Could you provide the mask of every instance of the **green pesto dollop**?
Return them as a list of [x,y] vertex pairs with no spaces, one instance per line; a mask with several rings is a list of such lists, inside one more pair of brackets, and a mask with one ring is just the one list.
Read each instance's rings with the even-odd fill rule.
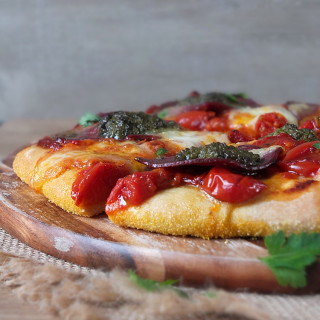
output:
[[285,133],[289,135],[294,139],[296,140],[313,141],[319,140],[316,134],[313,130],[304,128],[305,129],[298,129],[297,125],[287,123],[282,127],[277,129],[268,136],[274,136],[278,135],[282,133]]
[[244,150],[243,150],[233,146],[229,146],[224,143],[217,142],[213,143],[200,147],[195,147],[187,148],[183,150],[176,154],[176,160],[181,161],[195,159],[200,159],[217,158],[234,160],[241,163],[245,165],[251,165],[249,166],[258,165],[261,161],[260,155]]
[[119,111],[106,115],[105,117],[101,118],[98,124],[99,135],[108,138],[121,139],[125,139],[128,135],[132,135],[149,134],[156,133],[162,130],[169,129],[179,129],[179,125],[173,121],[166,121],[162,119],[155,115],[150,115],[143,112],[133,112]]
[[230,106],[243,105],[243,103],[238,99],[246,97],[244,93],[229,94],[217,92],[213,92],[211,93],[201,94],[194,96],[190,96],[179,101],[177,105],[187,105],[185,106],[192,105],[203,104],[209,102],[215,102]]

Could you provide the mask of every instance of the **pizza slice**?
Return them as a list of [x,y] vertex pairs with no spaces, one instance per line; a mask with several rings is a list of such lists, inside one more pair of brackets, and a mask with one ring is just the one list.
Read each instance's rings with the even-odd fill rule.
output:
[[103,212],[107,198],[118,179],[135,172],[146,170],[146,166],[136,161],[137,157],[155,158],[163,150],[169,155],[173,155],[185,147],[202,145],[217,141],[229,142],[225,134],[217,132],[196,132],[182,131],[176,123],[162,120],[156,116],[148,115],[144,113],[122,112],[115,112],[108,114],[101,114],[93,120],[93,115],[88,115],[72,130],[50,137],[46,137],[18,153],[13,163],[13,168],[17,175],[32,188],[41,193],[58,206],[71,213],[87,216],[93,216]]
[[205,238],[245,236],[262,236],[281,229],[289,233],[305,231],[319,231],[320,221],[318,206],[320,155],[319,144],[319,106],[292,102],[279,105],[261,105],[241,94],[210,93],[202,95],[194,91],[190,96],[184,99],[150,107],[146,112],[115,112],[95,115],[89,114],[80,120],[78,125],[71,130],[51,137],[46,137],[18,154],[12,167],[20,178],[66,211],[85,216],[93,216],[105,210],[111,221],[121,226],[174,235],[190,235]]

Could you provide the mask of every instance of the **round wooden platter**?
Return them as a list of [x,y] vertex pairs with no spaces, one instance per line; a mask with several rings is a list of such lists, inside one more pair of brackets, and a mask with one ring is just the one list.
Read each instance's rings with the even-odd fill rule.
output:
[[58,258],[84,266],[94,268],[111,269],[117,267],[128,269],[132,268],[142,277],[149,278],[160,281],[167,279],[179,279],[180,284],[200,286],[205,286],[213,284],[218,287],[233,290],[241,290],[273,293],[303,293],[320,292],[320,263],[319,259],[308,271],[308,286],[302,290],[279,286],[272,272],[257,258],[267,256],[267,251],[264,247],[262,240],[231,239],[225,240],[205,240],[197,238],[169,236],[137,230],[121,228],[110,222],[104,213],[94,218],[87,218],[69,214],[48,201],[45,197],[35,192],[19,179],[8,164],[0,163],[0,226],[9,233],[33,248]]

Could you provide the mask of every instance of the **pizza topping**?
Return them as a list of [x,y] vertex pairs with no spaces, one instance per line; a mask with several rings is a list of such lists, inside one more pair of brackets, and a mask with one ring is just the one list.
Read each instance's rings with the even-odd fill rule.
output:
[[243,142],[247,142],[251,140],[252,140],[252,138],[238,130],[233,130],[228,133],[228,137],[231,143]]
[[304,129],[299,129],[296,125],[287,123],[289,124],[286,124],[282,127],[269,134],[269,136],[276,136],[282,133],[285,133],[291,136],[293,139],[298,140],[310,141],[314,141],[318,140],[317,134],[313,131],[314,130],[302,128]]
[[297,174],[302,176],[309,177],[315,176],[319,172],[320,168],[320,150],[316,147],[314,142],[307,142],[299,145],[287,152],[287,153],[283,160],[278,162],[278,166],[284,171],[288,171],[288,172]]
[[214,158],[231,159],[249,166],[258,165],[261,161],[259,155],[237,148],[233,146],[229,146],[224,143],[217,142],[213,143],[200,147],[195,147],[187,148],[177,153],[175,157],[177,161],[181,161],[195,159],[203,159]]
[[259,116],[255,126],[256,134],[257,138],[263,137],[275,131],[275,129],[283,127],[287,122],[286,118],[281,114],[274,112],[270,112],[272,113],[267,113]]
[[[286,133],[280,133],[279,135],[275,136],[270,136],[270,135],[261,139],[255,141],[249,146],[255,146],[264,147],[264,148],[276,145],[280,146],[283,148],[284,152],[286,152],[298,145],[302,143],[303,143],[303,141],[299,141],[294,139],[289,135]],[[244,145],[240,147],[244,147],[246,145]]]
[[319,110],[319,105],[315,104],[305,103],[296,102],[288,101],[290,102],[286,102],[285,105],[290,112],[296,117],[299,122],[306,118],[307,117],[317,114],[317,113]]
[[215,143],[199,148],[193,147],[180,151],[176,156],[165,157],[160,159],[150,159],[138,157],[135,159],[139,162],[144,164],[149,167],[158,168],[162,167],[195,166],[221,166],[241,171],[241,172],[254,173],[264,169],[275,163],[282,152],[282,148],[279,146],[272,146],[264,149],[254,146],[249,147],[250,151],[245,150],[242,146],[237,148],[232,146],[228,146],[223,143]]
[[160,147],[159,147],[156,152],[156,156],[158,157],[162,157],[160,156],[164,155],[168,153],[168,150],[164,148]]
[[193,174],[183,171],[177,171],[162,168],[144,172],[138,172],[120,179],[116,183],[108,198],[105,210],[108,215],[112,214],[119,210],[123,209],[129,206],[138,206],[157,192],[166,189],[183,185],[191,185],[200,187],[204,191],[218,200],[231,203],[237,203],[246,201],[256,196],[266,188],[265,184],[251,177],[234,173],[222,168],[216,167],[205,173]]
[[175,120],[182,128],[186,128],[186,129],[199,131],[204,130],[206,129],[208,122],[215,117],[215,113],[211,111],[210,112],[206,111],[194,110],[195,111],[191,111],[183,113],[175,118]]
[[188,97],[183,99],[178,102],[179,105],[189,106],[192,105],[192,106],[197,105],[204,105],[207,103],[216,103],[216,105],[220,104],[226,107],[230,107],[241,106],[246,105],[242,102],[241,98],[245,98],[245,95],[241,93],[231,94],[222,93],[218,92],[211,92],[213,93],[201,94],[195,94],[191,95]]
[[310,129],[314,131],[317,135],[319,138],[320,136],[320,118],[317,116],[312,119],[305,122],[298,128],[301,129]]
[[248,176],[244,176],[239,174],[233,173],[225,169],[218,167],[213,167],[210,171],[204,180],[203,184],[202,189],[215,198],[221,201],[232,203],[237,203],[246,201],[253,198],[263,191],[267,187],[264,183],[253,178]]
[[150,115],[143,112],[131,112],[119,111],[107,115],[100,120],[98,124],[99,135],[105,138],[124,139],[130,135],[138,135],[151,133],[167,129],[179,129],[178,124],[172,121],[166,121],[154,115]]
[[166,103],[159,106],[151,106],[147,111],[148,114],[156,114],[162,118],[173,118],[184,113],[192,111],[213,111],[220,114],[221,113],[236,107],[246,106],[255,107],[260,105],[251,99],[247,98],[245,94],[241,93],[231,94],[227,94],[218,92],[214,92],[205,94],[200,94],[197,92],[192,92],[189,96],[181,100],[178,100]]
[[56,150],[60,149],[64,144],[70,143],[76,145],[85,144],[89,139],[94,140],[100,139],[99,138],[98,130],[97,126],[97,122],[89,126],[84,127],[79,124],[72,129],[55,135],[51,137],[47,136],[42,139],[38,141],[37,145],[43,148],[48,148]]
[[118,180],[109,197],[108,198],[105,210],[108,215],[115,211],[131,205],[138,205],[155,194],[157,191],[180,185],[181,181],[181,176],[175,176],[173,172],[165,169],[157,169],[157,170],[142,172],[137,172],[131,175],[125,177]]
[[82,126],[85,127],[89,126],[99,121],[100,119],[101,118],[97,115],[92,113],[87,113],[81,117],[78,123]]
[[88,168],[84,169],[78,173],[77,177],[72,186],[72,192],[71,196],[77,206],[86,205],[95,205],[105,201],[119,178],[123,177],[131,173],[130,172],[126,165],[122,164],[108,163],[103,163],[99,162]]

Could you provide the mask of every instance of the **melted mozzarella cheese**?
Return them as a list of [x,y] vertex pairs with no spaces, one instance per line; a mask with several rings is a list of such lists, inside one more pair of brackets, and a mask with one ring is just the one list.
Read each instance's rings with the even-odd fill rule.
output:
[[302,103],[297,103],[293,104],[289,104],[287,109],[295,115],[300,115],[298,114],[303,113],[309,110],[310,108],[311,107],[306,104]]
[[261,158],[262,157],[266,154],[273,151],[274,150],[279,148],[279,145],[274,145],[269,147],[257,149],[253,149],[248,152],[250,152],[254,154],[258,154]]
[[254,127],[259,117],[260,116],[267,113],[272,113],[274,112],[280,114],[285,117],[288,122],[289,123],[297,125],[297,120],[295,116],[289,111],[281,105],[267,105],[255,108],[247,107],[239,109],[232,110],[230,113],[229,118],[232,124],[232,126],[236,127],[240,126],[245,125],[252,127]]
[[[90,163],[99,162],[97,161],[121,164],[127,164],[132,172],[143,170],[143,165],[133,160],[137,156],[147,156],[147,154],[140,148],[131,144],[120,143],[119,145],[109,146],[103,146],[103,144],[99,142],[88,147],[84,146],[85,147],[70,148],[58,150],[52,153],[49,149],[47,155],[40,159],[35,167],[31,180],[31,184],[33,188],[40,190],[44,183],[50,179],[58,177],[60,175],[70,168],[78,168],[80,169],[90,165]],[[109,151],[108,148],[112,147]]]
[[221,142],[228,143],[230,142],[226,134],[219,132],[194,131],[173,131],[169,131],[163,132],[159,135],[164,139],[166,139],[177,145],[183,149],[185,148],[189,148],[193,146],[197,147],[215,142]]

